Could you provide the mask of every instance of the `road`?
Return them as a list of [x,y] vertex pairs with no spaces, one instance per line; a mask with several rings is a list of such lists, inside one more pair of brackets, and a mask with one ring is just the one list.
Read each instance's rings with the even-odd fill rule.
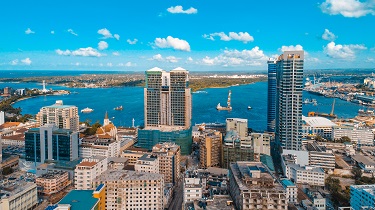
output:
[[182,208],[183,194],[182,179],[179,179],[175,187],[172,200],[169,206],[168,210],[181,210]]

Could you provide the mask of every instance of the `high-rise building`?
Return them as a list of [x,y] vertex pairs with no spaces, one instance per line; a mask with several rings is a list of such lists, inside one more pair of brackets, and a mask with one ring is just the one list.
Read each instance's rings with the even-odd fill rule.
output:
[[78,158],[78,132],[74,132],[70,130],[64,129],[59,129],[52,124],[48,124],[37,128],[32,128],[25,132],[25,145],[26,161],[30,161],[35,162],[42,163],[46,160],[66,161],[70,161],[74,160]]
[[72,131],[78,131],[79,129],[79,122],[78,109],[76,106],[68,105],[63,105],[63,101],[61,100],[57,100],[55,104],[50,106],[46,106],[41,108],[39,113],[36,115],[36,119],[39,127],[40,126],[47,124],[55,124],[58,128],[63,129],[68,129]]
[[271,59],[267,62],[268,66],[268,94],[267,113],[267,131],[271,132],[275,132],[276,112],[276,83],[277,85],[276,76],[276,61]]
[[146,71],[146,86],[144,90],[144,113],[145,117],[144,121],[145,125],[144,129],[139,131],[138,138],[138,142],[139,146],[149,149],[154,145],[161,142],[174,142],[181,146],[181,150],[182,154],[188,154],[190,153],[192,141],[191,136],[191,91],[189,87],[189,72],[186,70],[179,67],[168,72],[156,67]]
[[205,168],[212,167],[218,167],[221,165],[222,151],[222,135],[219,131],[211,130],[205,130],[203,131],[202,131],[199,137],[199,141],[200,141],[199,145],[200,151],[199,149],[200,159],[200,168],[207,169]]
[[152,149],[152,154],[156,155],[158,157],[159,161],[159,172],[164,175],[164,182],[166,183],[170,183],[174,184],[176,183],[180,173],[180,159],[181,157],[180,146],[177,145],[173,143],[162,143],[164,144],[159,144],[155,145]]
[[302,132],[302,101],[303,79],[303,75],[304,51],[286,51],[281,55],[279,56],[276,62],[277,88],[276,120],[276,141],[283,149],[294,150],[300,150],[301,146]]
[[243,138],[247,136],[248,136],[248,121],[247,119],[237,118],[227,118],[226,121],[226,132],[233,130],[237,132],[237,134],[241,137],[239,138]]

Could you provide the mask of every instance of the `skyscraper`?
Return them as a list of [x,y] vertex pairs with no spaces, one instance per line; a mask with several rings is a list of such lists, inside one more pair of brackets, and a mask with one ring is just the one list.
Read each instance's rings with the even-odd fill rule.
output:
[[279,56],[276,62],[277,90],[276,119],[276,141],[283,149],[294,150],[299,150],[301,146],[302,132],[302,100],[303,78],[304,51],[286,51],[281,55]]
[[268,66],[268,94],[267,113],[267,131],[271,132],[275,132],[276,111],[276,82],[277,84],[276,77],[276,60],[271,59],[267,62]]
[[179,67],[168,72],[156,67],[146,71],[146,86],[144,90],[144,102],[145,128],[138,133],[138,142],[139,146],[150,149],[156,144],[162,142],[174,142],[181,146],[181,154],[189,154],[190,152],[192,140],[191,137],[191,91],[189,87],[189,71]]

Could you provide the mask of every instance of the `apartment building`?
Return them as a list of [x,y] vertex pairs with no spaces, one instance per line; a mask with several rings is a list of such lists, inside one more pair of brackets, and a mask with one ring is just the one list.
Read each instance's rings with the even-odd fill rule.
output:
[[174,143],[170,142],[166,142],[161,144],[156,144],[152,149],[152,154],[156,155],[158,157],[159,161],[159,172],[164,175],[164,182],[166,183],[170,183],[175,184],[180,174],[180,163],[181,155],[180,146]]
[[38,202],[37,186],[35,183],[27,182],[20,182],[16,183],[14,182],[12,183],[8,183],[12,185],[13,186],[7,185],[3,185],[2,188],[3,188],[0,192],[5,195],[3,195],[0,200],[0,209],[5,210],[12,210],[27,209],[25,210],[33,209],[35,208]]
[[41,193],[45,195],[49,195],[60,192],[62,190],[66,187],[72,183],[70,182],[68,172],[60,171],[53,172],[51,171],[36,178],[36,183],[38,187],[38,189],[40,189],[39,193]]
[[219,131],[211,130],[205,130],[200,133],[199,138],[199,143],[200,151],[199,149],[200,159],[200,168],[207,169],[205,168],[212,167],[219,167],[221,163],[222,141],[222,135]]
[[87,158],[83,159],[76,167],[74,171],[74,179],[75,189],[80,190],[87,190],[92,189],[92,181],[101,174],[108,169],[108,160],[106,157],[98,156],[93,156],[95,157]]
[[135,171],[140,172],[157,173],[158,175],[160,171],[159,166],[159,160],[157,156],[149,154],[144,154],[143,156],[138,159],[135,165]]

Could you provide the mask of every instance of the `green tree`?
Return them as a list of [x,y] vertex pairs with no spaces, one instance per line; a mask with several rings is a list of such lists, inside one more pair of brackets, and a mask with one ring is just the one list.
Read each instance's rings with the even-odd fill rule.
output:
[[342,143],[347,142],[351,142],[351,140],[348,136],[344,136],[340,138],[340,142]]
[[318,135],[316,135],[315,140],[321,142],[325,141],[325,140],[322,136]]
[[353,167],[351,171],[353,175],[353,177],[355,180],[359,180],[362,176],[363,172],[362,171],[359,167]]
[[97,129],[102,126],[99,122],[97,122],[94,124],[89,128],[87,128],[84,132],[85,135],[92,135],[96,134]]

